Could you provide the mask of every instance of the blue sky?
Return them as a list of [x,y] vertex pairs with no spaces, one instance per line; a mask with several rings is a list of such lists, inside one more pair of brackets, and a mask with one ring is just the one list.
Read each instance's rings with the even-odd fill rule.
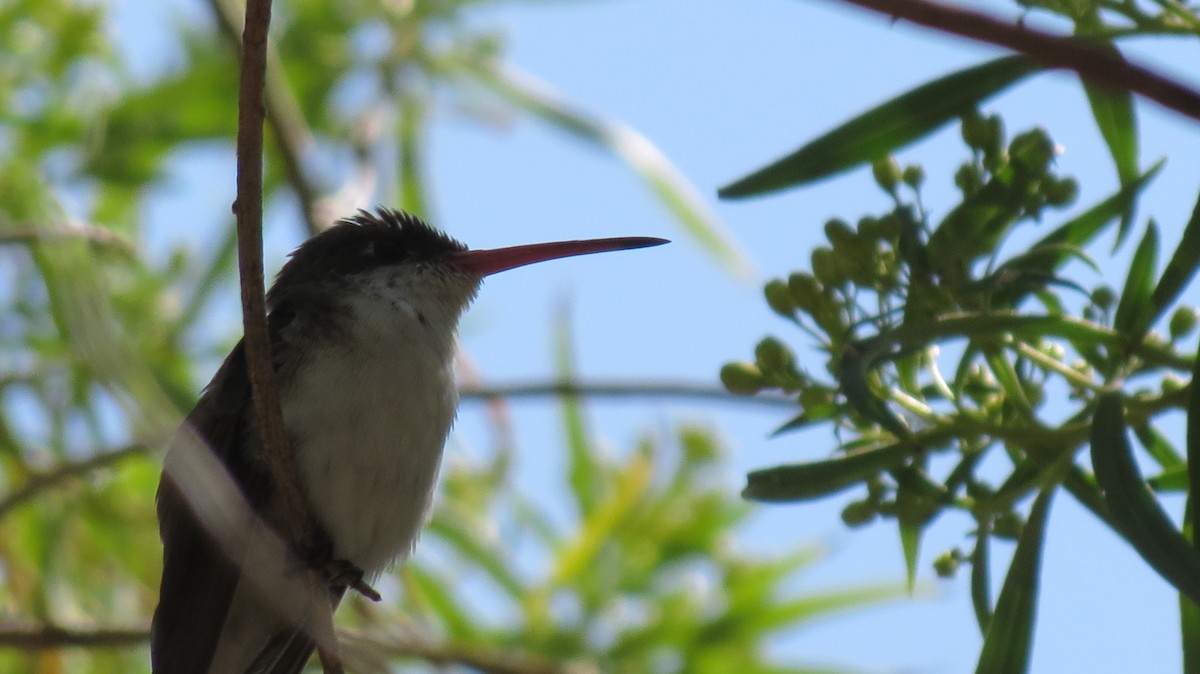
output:
[[[633,173],[611,157],[521,117],[499,129],[483,129],[444,110],[428,146],[437,223],[475,248],[555,239],[634,234],[673,238],[672,246],[554,263],[490,278],[463,328],[464,347],[489,382],[549,377],[552,322],[563,305],[570,307],[580,369],[585,377],[713,382],[723,361],[747,358],[758,339],[769,333],[800,344],[804,338],[771,313],[761,300],[761,282],[805,266],[826,218],[881,211],[888,203],[863,169],[811,187],[755,201],[716,202],[716,187],[776,158],[845,118],[933,77],[1003,53],[901,25],[827,1],[626,0],[510,3],[480,14],[477,21],[505,30],[510,63],[547,82],[580,107],[634,126],[658,146],[700,190],[755,262],[753,279],[734,279],[682,233]],[[1034,654],[1033,672],[1179,671],[1175,595],[1130,549],[1063,495],[1052,509]],[[779,654],[799,660],[854,665],[870,671],[971,672],[979,645],[964,578],[938,583],[928,563],[951,545],[968,546],[969,519],[948,517],[938,522],[927,537],[920,574],[933,595],[826,622],[777,643]],[[821,432],[767,439],[769,432],[787,417],[777,410],[670,403],[598,402],[590,406],[592,425],[617,452],[664,422],[698,421],[717,429],[730,445],[730,491],[749,469],[826,456],[834,441]],[[837,516],[849,494],[814,505],[764,508],[738,540],[743,548],[769,554],[816,541],[830,544],[832,554],[798,591],[904,577],[898,539],[891,522],[847,533]],[[1075,79],[1064,74],[1041,75],[984,107],[1003,114],[1010,133],[1041,124],[1064,149],[1057,168],[1082,182],[1081,205],[1112,192],[1116,176]],[[1196,195],[1200,148],[1195,125],[1143,103],[1143,166],[1170,155],[1167,169],[1143,199],[1142,215],[1158,219],[1167,251],[1177,241]],[[145,217],[164,242],[204,238],[171,226],[171,222],[213,222],[233,199],[232,155],[201,152],[183,154],[173,169],[170,190],[152,200]],[[518,483],[532,491],[558,470],[558,418],[552,404],[522,402],[513,404],[520,440]],[[953,202],[952,168],[964,157],[955,128],[899,154],[902,162],[922,162],[929,177],[924,197],[935,214]],[[130,56],[145,64],[172,53],[167,33],[153,29],[154,16],[204,16],[203,6],[176,1],[170,9],[142,15],[142,2],[117,2]],[[288,208],[275,208],[268,246],[268,268],[277,267],[299,236]],[[1180,74],[1197,56],[1197,47],[1142,42],[1133,51]],[[481,409],[464,406],[454,447],[485,446]],[[1111,260],[1106,249],[1093,251],[1108,283],[1120,287],[1128,250]],[[236,322],[234,298],[222,317]],[[551,495],[544,504],[551,510],[565,507]],[[1087,287],[1102,281],[1094,275],[1082,277]]]

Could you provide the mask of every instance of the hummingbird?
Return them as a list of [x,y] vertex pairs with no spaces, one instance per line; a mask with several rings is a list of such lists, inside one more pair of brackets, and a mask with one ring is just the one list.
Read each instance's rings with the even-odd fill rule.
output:
[[[382,207],[344,219],[297,247],[266,294],[269,338],[290,456],[315,524],[314,541],[283,541],[305,565],[346,569],[351,579],[374,578],[410,553],[428,514],[445,443],[456,413],[458,395],[453,373],[458,322],[488,275],[549,259],[664,244],[667,240],[645,237],[580,240],[474,251],[413,215]],[[314,650],[314,638],[293,621],[281,619],[268,598],[246,581],[246,560],[220,542],[180,484],[192,476],[164,469],[157,495],[157,510],[164,551],[160,597],[151,628],[151,661],[155,673],[230,672],[296,673],[302,670]],[[187,437],[198,439],[261,522],[282,534],[280,504],[257,436],[245,352],[240,341],[223,363],[184,422]],[[329,587],[331,605],[336,606],[350,581]],[[184,449],[183,429],[168,449],[167,462]]]

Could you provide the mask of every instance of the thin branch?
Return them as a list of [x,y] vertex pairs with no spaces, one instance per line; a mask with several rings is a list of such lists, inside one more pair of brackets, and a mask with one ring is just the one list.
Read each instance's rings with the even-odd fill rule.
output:
[[[278,518],[284,538],[292,546],[309,547],[315,530],[314,516],[303,492],[295,459],[289,456],[278,390],[275,385],[264,298],[262,234],[264,90],[268,31],[271,17],[271,0],[248,0],[244,22],[238,108],[237,171],[237,198],[234,211],[237,217],[239,267],[246,355],[257,429],[283,516]],[[316,648],[326,674],[338,674],[343,671],[332,631],[332,613],[334,606],[321,589],[322,582],[315,570],[308,570],[306,582],[310,593]]]
[[278,390],[275,383],[264,302],[265,287],[262,256],[263,100],[266,42],[271,13],[271,0],[249,0],[247,4],[241,70],[237,148],[237,198],[234,209],[237,218],[239,265],[246,356],[259,438],[286,512],[293,515],[285,525],[292,530],[284,532],[289,540],[296,542],[308,540],[308,511],[294,463],[287,454],[287,442],[283,424]]
[[1072,37],[1058,36],[1019,25],[1015,25],[975,12],[924,0],[843,0],[848,3],[898,19],[904,19],[923,26],[1015,50],[1047,66],[1072,70],[1088,81],[1108,88],[1136,93],[1190,118],[1200,119],[1200,92],[1146,68],[1126,61],[1117,51],[1103,44]]
[[34,498],[44,491],[70,479],[84,476],[90,473],[113,465],[132,457],[144,456],[149,452],[144,444],[134,444],[115,450],[99,453],[85,460],[65,463],[52,470],[35,474],[21,487],[0,499],[0,519],[6,516],[10,511]]
[[[300,205],[306,229],[311,237],[326,228],[331,218],[321,214],[319,190],[304,171],[302,155],[313,143],[313,134],[306,124],[302,111],[288,84],[279,58],[273,47],[268,42],[266,59],[265,90],[267,120],[282,162],[287,181],[295,192]],[[222,33],[240,55],[242,50],[241,33],[243,24],[239,3],[234,0],[208,0]]]
[[576,662],[563,662],[532,654],[475,647],[461,644],[438,643],[418,637],[378,639],[354,630],[339,630],[339,634],[348,648],[348,655],[356,655],[360,658],[378,660],[380,655],[389,658],[414,658],[442,667],[459,665],[488,674],[595,674],[600,670],[592,663]]
[[0,647],[30,650],[56,649],[68,647],[105,648],[142,646],[149,638],[149,631],[147,627],[112,628],[67,628],[54,625],[34,623],[0,622]]
[[631,382],[550,382],[538,381],[486,386],[472,384],[460,387],[460,396],[463,400],[488,401],[503,398],[576,397],[607,398],[652,398],[685,399],[723,404],[732,403],[778,407],[795,408],[797,403],[794,397],[779,395],[763,395],[747,396],[730,393],[721,388],[703,384],[668,382],[655,383]]
[[96,245],[115,249],[127,255],[134,255],[137,251],[135,245],[125,237],[107,228],[87,223],[75,222],[68,222],[60,224],[43,225],[35,223],[12,223],[14,228],[6,228],[0,232],[0,245],[24,245],[58,238],[65,239],[79,238]]

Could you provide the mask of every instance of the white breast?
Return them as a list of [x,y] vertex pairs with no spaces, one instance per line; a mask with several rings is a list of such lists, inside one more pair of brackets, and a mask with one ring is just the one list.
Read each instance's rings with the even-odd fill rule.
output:
[[316,350],[300,367],[284,401],[285,426],[296,445],[300,473],[317,516],[333,540],[335,558],[349,561],[372,575],[411,551],[428,511],[447,435],[455,414],[457,395],[452,373],[454,330],[458,315],[430,315],[393,296],[367,294],[351,303],[352,324],[334,348]]

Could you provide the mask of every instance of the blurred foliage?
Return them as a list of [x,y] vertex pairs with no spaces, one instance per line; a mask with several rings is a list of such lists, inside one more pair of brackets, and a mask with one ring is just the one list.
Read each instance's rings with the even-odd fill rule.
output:
[[[106,4],[24,0],[0,6],[0,413],[0,671],[146,671],[145,629],[156,601],[160,556],[153,506],[160,449],[196,396],[194,362],[223,355],[236,328],[209,325],[205,318],[216,297],[232,297],[232,221],[187,224],[218,231],[215,248],[200,255],[179,249],[152,260],[142,249],[152,227],[142,219],[146,198],[161,189],[170,161],[188,148],[213,147],[233,154],[235,46],[220,27],[236,19],[237,8],[213,1],[213,20],[178,23],[179,62],[142,82],[116,54]],[[812,672],[768,655],[768,640],[834,612],[895,596],[896,588],[877,586],[799,595],[788,586],[818,555],[810,549],[777,559],[757,559],[739,550],[732,539],[750,509],[720,485],[723,450],[710,430],[686,426],[646,437],[617,460],[598,452],[578,403],[564,403],[564,442],[570,458],[561,486],[570,507],[565,521],[543,514],[544,502],[513,491],[510,446],[472,464],[454,461],[419,558],[383,581],[396,603],[374,606],[351,599],[339,614],[355,671],[382,671],[413,660],[435,667],[514,672]],[[271,86],[273,141],[268,159],[268,198],[297,201],[312,228],[375,199],[427,212],[432,189],[422,181],[422,141],[433,111],[447,99],[485,124],[518,111],[612,152],[638,172],[684,226],[736,267],[739,259],[692,189],[650,144],[630,129],[569,107],[544,87],[502,66],[503,35],[480,27],[471,13],[480,2],[340,3],[300,0],[278,4]]]
[[[856,528],[879,519],[895,521],[912,583],[924,534],[945,512],[962,512],[976,523],[965,547],[938,553],[932,564],[938,576],[949,577],[968,564],[976,618],[984,639],[977,672],[1025,672],[1032,647],[1042,545],[1052,495],[1064,490],[1133,546],[1149,566],[1180,591],[1185,671],[1197,671],[1200,648],[1200,555],[1190,540],[1200,510],[1189,504],[1184,532],[1168,517],[1153,490],[1185,492],[1200,478],[1200,397],[1194,388],[1196,309],[1178,301],[1200,265],[1200,204],[1183,228],[1183,238],[1164,266],[1159,264],[1160,236],[1154,219],[1146,222],[1124,278],[1102,269],[1090,256],[1102,234],[1112,232],[1118,249],[1134,229],[1136,198],[1163,165],[1139,168],[1137,120],[1129,94],[1084,86],[1097,128],[1112,157],[1120,187],[1113,194],[1066,217],[1080,190],[1075,181],[1055,170],[1056,145],[1039,127],[1009,136],[1000,117],[974,111],[979,101],[1037,70],[1021,56],[1011,56],[947,75],[879,105],[721,190],[724,197],[745,197],[796,186],[867,164],[892,207],[851,221],[833,217],[823,225],[828,244],[812,251],[806,270],[767,282],[763,293],[770,308],[800,331],[801,338],[766,337],[754,348],[754,359],[725,364],[720,375],[728,391],[749,395],[766,390],[793,395],[801,412],[777,430],[777,436],[816,426],[830,427],[837,442],[833,457],[806,457],[803,462],[752,472],[743,495],[755,501],[799,502],[851,491],[858,493],[842,510],[845,525]],[[1071,20],[1078,34],[1115,51],[1121,38],[1150,35],[1200,36],[1200,18],[1193,7],[1171,2],[1078,1],[1020,3]],[[921,165],[901,166],[890,154],[957,118],[967,156],[951,177],[927,177]],[[1000,596],[991,598],[992,539],[1017,541]],[[953,181],[958,200],[936,211],[921,195],[932,179]],[[1158,430],[1165,414],[1183,410],[1188,414],[1188,437],[1171,439]],[[814,348],[826,361],[819,371],[801,365]],[[1127,439],[1130,428],[1145,454],[1139,460]],[[1156,466],[1157,474],[1143,480],[1140,461]]]

